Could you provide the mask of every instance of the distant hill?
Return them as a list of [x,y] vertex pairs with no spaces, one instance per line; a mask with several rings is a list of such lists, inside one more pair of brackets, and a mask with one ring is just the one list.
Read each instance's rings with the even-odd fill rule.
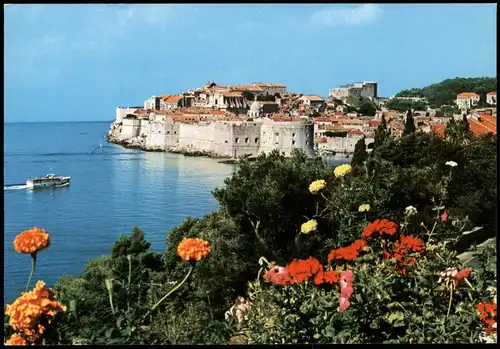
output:
[[395,95],[395,97],[407,97],[411,96],[418,97],[424,97],[428,100],[430,108],[438,108],[444,105],[450,105],[454,104],[457,94],[464,92],[473,92],[479,95],[481,105],[486,102],[486,94],[497,90],[497,78],[488,77],[468,78],[457,78],[453,79],[448,79],[436,84],[431,85],[420,89],[416,88],[408,90],[404,90]]

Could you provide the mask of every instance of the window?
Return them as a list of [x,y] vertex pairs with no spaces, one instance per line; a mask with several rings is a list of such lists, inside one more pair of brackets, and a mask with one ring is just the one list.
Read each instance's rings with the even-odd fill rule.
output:
[[167,131],[167,134],[170,134],[170,131]]
[[226,143],[228,143],[227,139],[225,142]]
[[249,138],[245,138],[245,143],[249,143]]
[[279,136],[279,133],[277,132],[276,131],[275,136]]
[[235,138],[235,143],[239,143],[239,138]]
[[259,139],[258,137],[256,138],[255,139],[255,143],[258,143]]
[[174,134],[177,134],[177,131],[174,131]]
[[309,145],[309,141],[307,139],[306,144],[307,145]]
[[297,134],[293,133],[292,132],[292,137],[296,138],[295,137],[295,135]]
[[295,145],[295,140],[292,140],[292,145]]

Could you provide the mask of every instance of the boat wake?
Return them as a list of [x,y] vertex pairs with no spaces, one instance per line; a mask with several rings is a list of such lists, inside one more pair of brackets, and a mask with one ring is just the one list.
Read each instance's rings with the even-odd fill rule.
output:
[[16,185],[8,185],[4,186],[4,191],[11,190],[19,190],[28,189],[28,185],[18,184]]

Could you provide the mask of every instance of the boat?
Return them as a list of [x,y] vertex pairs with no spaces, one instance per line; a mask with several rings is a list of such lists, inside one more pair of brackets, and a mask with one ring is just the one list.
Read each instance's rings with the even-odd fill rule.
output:
[[54,174],[48,174],[42,177],[31,178],[26,181],[26,186],[30,189],[46,188],[55,187],[61,187],[68,186],[70,182],[70,176],[57,176]]

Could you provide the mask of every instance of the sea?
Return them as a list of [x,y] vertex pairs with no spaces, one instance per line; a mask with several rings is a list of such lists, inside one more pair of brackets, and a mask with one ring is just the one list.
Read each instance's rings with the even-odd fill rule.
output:
[[[212,189],[224,186],[224,179],[231,175],[237,165],[222,164],[213,159],[158,152],[147,152],[126,148],[106,142],[105,135],[109,129],[110,122],[59,122],[55,123],[4,123],[4,304],[8,304],[15,300],[24,289],[31,269],[30,255],[15,253],[12,240],[21,232],[36,226],[49,231],[52,246],[38,253],[36,269],[31,286],[41,279],[51,287],[65,274],[77,276],[83,272],[88,260],[109,254],[112,243],[123,234],[129,234],[135,225],[143,230],[154,251],[164,251],[166,238],[169,230],[178,225],[188,216],[201,217],[217,209],[218,204],[211,194]],[[49,173],[71,177],[71,184],[65,188],[28,190],[25,185],[27,178],[45,175]],[[326,158],[330,166],[350,161],[340,158]]]

